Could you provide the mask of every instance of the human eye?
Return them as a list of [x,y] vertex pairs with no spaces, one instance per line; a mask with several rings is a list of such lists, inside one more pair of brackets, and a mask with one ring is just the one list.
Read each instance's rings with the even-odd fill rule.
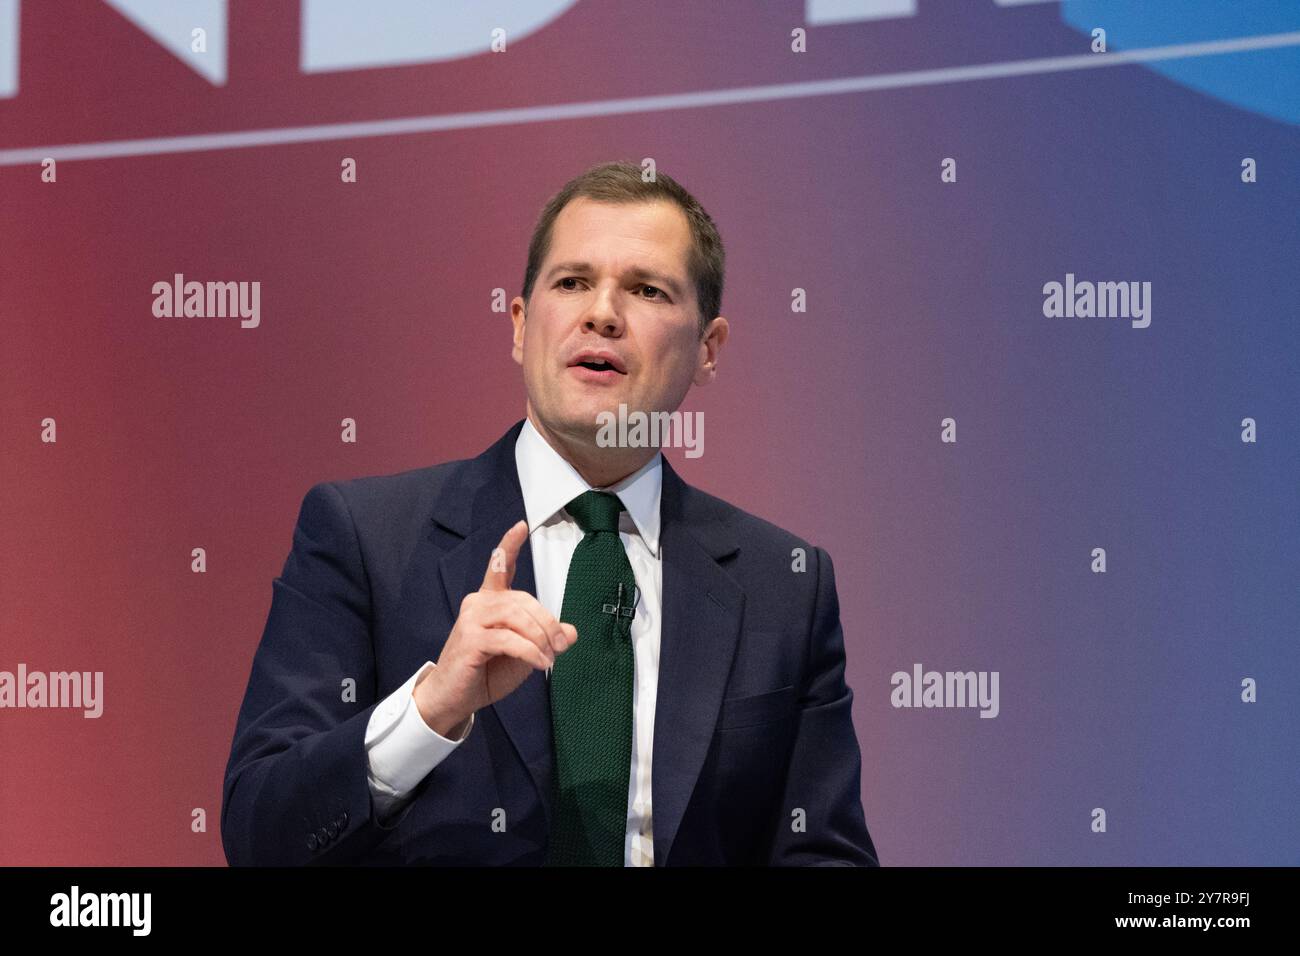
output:
[[566,276],[561,278],[556,282],[556,286],[560,286],[566,282],[577,282],[582,281],[574,276]]
[[643,284],[641,288],[655,291],[660,294],[654,300],[667,300],[667,295],[663,290],[651,285]]

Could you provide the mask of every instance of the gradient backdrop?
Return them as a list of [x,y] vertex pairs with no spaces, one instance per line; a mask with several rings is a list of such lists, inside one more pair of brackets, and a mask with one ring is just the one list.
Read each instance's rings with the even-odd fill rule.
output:
[[[0,864],[224,864],[219,827],[222,776],[243,691],[303,494],[315,482],[403,470],[481,452],[523,414],[523,383],[492,290],[519,294],[529,232],[544,201],[568,179],[598,161],[649,157],[696,194],[718,223],[729,253],[723,312],[733,327],[714,386],[693,390],[682,408],[706,414],[704,457],[667,453],[685,479],[826,547],[835,562],[863,765],[863,808],[883,864],[1300,864],[1300,72],[1300,3],[1249,3],[1009,3],[992,0],[689,2],[555,2],[499,54],[486,51],[487,24],[521,19],[516,3],[464,18],[468,49],[452,42],[459,13],[417,12],[407,64],[342,62],[386,45],[382,25],[330,33],[338,2],[199,2],[183,24],[229,15],[221,54],[190,66],[142,27],[149,3],[0,0],[0,669],[104,671],[105,711],[98,720],[68,710],[0,710]],[[384,135],[274,132],[259,146],[227,139],[78,151],[66,146],[575,104],[604,104],[590,115],[489,113],[467,126]],[[154,318],[151,285],[180,271],[187,279],[261,281],[261,321]],[[924,668],[1000,672],[1000,711],[892,708],[890,674]],[[1152,282],[1152,323],[1043,317],[1043,284],[1082,279]],[[1272,47],[1147,63],[1086,64],[1063,58],[1266,34]],[[752,89],[750,100],[653,103],[630,97]],[[1034,60],[1049,66],[972,75],[923,71]],[[793,84],[866,75],[893,79],[846,91]],[[304,13],[323,31],[304,70]],[[1106,27],[1109,52],[1091,54],[1091,27]],[[57,183],[41,182],[42,156],[58,157]],[[358,443],[340,442],[342,418],[357,419]],[[190,572],[191,548],[207,549],[207,573]],[[358,182],[340,182],[342,158],[357,159]],[[958,182],[940,182],[942,158],[957,159]],[[1092,548],[1106,548],[1108,572],[1091,572]],[[1107,810],[1107,833],[1090,832],[1094,807]],[[1241,702],[1242,679],[1258,681],[1258,702]],[[945,417],[957,420],[957,443],[939,441]],[[791,312],[793,288],[807,290],[808,312]],[[39,439],[45,417],[57,420],[57,444]],[[1242,158],[1257,161],[1258,182],[1242,183]],[[1240,440],[1245,417],[1257,421],[1258,442]],[[790,50],[797,27],[807,28],[807,53]]]

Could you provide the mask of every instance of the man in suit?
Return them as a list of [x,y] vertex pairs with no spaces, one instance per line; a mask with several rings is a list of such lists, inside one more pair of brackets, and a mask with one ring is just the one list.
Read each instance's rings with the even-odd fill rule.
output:
[[878,865],[860,801],[861,756],[853,725],[833,566],[826,551],[683,482],[656,447],[609,444],[598,437],[600,417],[619,408],[672,412],[692,386],[711,383],[729,328],[719,314],[724,258],[715,226],[696,200],[666,174],[646,184],[637,165],[611,162],[591,169],[565,186],[544,208],[533,234],[522,295],[512,301],[513,356],[525,371],[526,415],[480,456],[391,475],[316,484],[304,498],[239,714],[223,790],[222,839],[231,864],[654,865]]

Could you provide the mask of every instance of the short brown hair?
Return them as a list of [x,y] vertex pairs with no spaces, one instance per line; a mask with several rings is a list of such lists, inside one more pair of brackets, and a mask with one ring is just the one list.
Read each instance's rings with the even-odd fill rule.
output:
[[712,219],[695,198],[672,177],[656,170],[654,181],[644,182],[640,165],[629,161],[615,161],[593,166],[567,183],[545,205],[535,226],[529,246],[522,296],[528,303],[541,266],[549,250],[555,220],[564,207],[575,198],[584,197],[597,201],[617,203],[646,202],[665,200],[675,203],[685,213],[692,235],[692,246],[687,263],[690,279],[694,283],[699,311],[699,334],[702,339],[709,324],[720,312],[725,270],[725,255],[721,239]]

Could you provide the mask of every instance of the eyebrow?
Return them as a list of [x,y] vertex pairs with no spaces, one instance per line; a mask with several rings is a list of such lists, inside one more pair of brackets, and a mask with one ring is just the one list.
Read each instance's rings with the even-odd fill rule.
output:
[[[661,285],[679,299],[683,298],[685,294],[682,284],[671,276],[640,267],[633,267],[626,270],[625,275],[644,280],[653,280],[653,284]],[[572,272],[589,274],[595,271],[591,264],[586,262],[573,261],[557,263],[547,272],[545,281],[548,281],[560,272]]]

